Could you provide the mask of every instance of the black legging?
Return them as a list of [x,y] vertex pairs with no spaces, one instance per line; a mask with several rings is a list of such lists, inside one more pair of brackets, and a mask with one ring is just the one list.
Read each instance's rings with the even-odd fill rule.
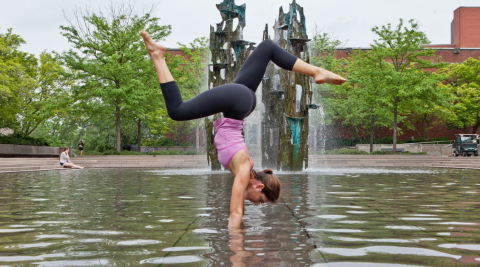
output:
[[297,59],[297,58],[269,40],[265,40],[258,45],[248,58],[238,73],[236,78],[233,84],[228,84],[216,87],[206,91],[187,101],[183,101],[178,86],[175,81],[160,84],[165,101],[168,113],[171,119],[179,121],[196,119],[222,112],[226,118],[230,118],[238,120],[242,120],[250,114],[254,109],[256,105],[256,99],[255,92],[265,74],[266,68],[270,60],[280,67],[291,71]]

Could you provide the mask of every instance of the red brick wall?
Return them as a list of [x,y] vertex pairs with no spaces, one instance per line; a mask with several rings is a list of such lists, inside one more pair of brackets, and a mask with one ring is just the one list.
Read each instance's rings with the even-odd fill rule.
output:
[[480,47],[480,7],[461,7],[456,10],[454,14],[458,14],[458,22],[459,20],[458,32],[456,33],[459,43],[455,42],[457,47],[471,48]]
[[460,44],[460,9],[456,9],[454,12],[453,27],[453,33],[452,31],[453,37],[453,44]]

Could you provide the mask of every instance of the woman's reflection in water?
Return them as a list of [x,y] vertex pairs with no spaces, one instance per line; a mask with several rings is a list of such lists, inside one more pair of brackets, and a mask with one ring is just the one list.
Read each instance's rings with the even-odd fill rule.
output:
[[271,248],[266,241],[268,238],[259,231],[257,235],[247,235],[247,238],[251,240],[247,242],[248,246],[246,251],[245,248],[245,230],[240,228],[229,228],[230,240],[229,239],[230,246],[230,250],[236,254],[230,257],[230,259],[232,266],[238,267],[249,266],[277,266],[281,263],[281,259],[277,256],[278,252],[274,247],[272,250],[266,250],[267,246]]

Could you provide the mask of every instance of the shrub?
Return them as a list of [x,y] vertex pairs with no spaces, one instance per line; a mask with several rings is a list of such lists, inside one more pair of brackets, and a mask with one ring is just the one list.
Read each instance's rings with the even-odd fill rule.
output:
[[197,155],[196,151],[185,151],[169,150],[166,150],[162,151],[155,151],[147,153],[149,155]]
[[440,141],[445,142],[449,142],[448,137],[443,136],[445,137],[434,138],[430,140],[428,140],[425,138],[418,138],[411,140],[407,140],[406,143],[412,143],[429,142],[438,142]]
[[84,149],[83,154],[84,155],[103,155],[103,154],[102,152],[94,151],[96,150],[90,151],[91,150],[85,151]]
[[12,134],[14,135],[0,136],[0,144],[6,144],[21,145],[42,146],[50,146],[48,142],[45,139],[41,138],[36,138],[28,136],[24,136],[17,134]]
[[196,151],[180,151],[172,150],[154,151],[146,153],[139,152],[135,151],[130,151],[124,150],[120,152],[118,152],[115,150],[108,150],[103,152],[91,151],[86,152],[85,150],[84,155],[197,155]]
[[178,143],[176,142],[172,139],[164,138],[163,138],[156,140],[152,139],[148,139],[142,140],[142,146],[149,146],[158,147],[165,146],[169,147],[174,146],[179,146],[184,147],[193,146],[193,144],[188,142],[184,142]]
[[416,139],[411,139],[406,141],[406,143],[416,143],[423,142],[427,142],[427,139],[425,138],[418,138]]
[[353,149],[341,148],[343,149],[338,149],[326,151],[325,152],[326,155],[351,155],[364,154],[368,154],[370,153],[366,153],[368,152]]
[[394,153],[391,151],[374,151],[370,154],[375,155],[381,155],[390,154],[394,154],[413,155],[425,155],[426,153],[424,152],[414,153],[407,151],[400,152]]

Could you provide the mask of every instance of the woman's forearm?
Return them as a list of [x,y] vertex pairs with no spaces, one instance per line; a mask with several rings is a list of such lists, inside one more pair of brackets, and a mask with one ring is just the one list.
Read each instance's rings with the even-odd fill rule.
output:
[[243,218],[244,212],[244,192],[247,186],[248,180],[242,179],[236,175],[235,179],[234,184],[232,188],[232,192],[230,204],[230,211],[228,227],[240,227]]
[[230,213],[228,227],[231,228],[231,227],[236,228],[240,227],[242,222],[243,216],[243,214],[235,213]]

